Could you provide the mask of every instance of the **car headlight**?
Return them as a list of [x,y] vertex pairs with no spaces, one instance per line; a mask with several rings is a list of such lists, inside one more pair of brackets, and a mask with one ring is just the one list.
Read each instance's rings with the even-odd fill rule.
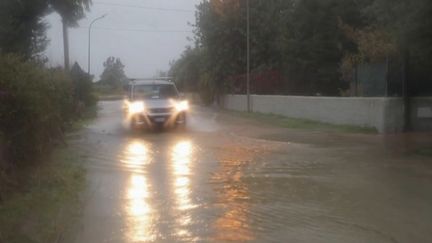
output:
[[140,113],[144,111],[145,109],[144,102],[138,101],[137,102],[133,102],[129,104],[129,113],[133,114],[138,113]]
[[176,103],[175,107],[178,112],[185,111],[189,109],[189,105],[187,101],[183,101]]

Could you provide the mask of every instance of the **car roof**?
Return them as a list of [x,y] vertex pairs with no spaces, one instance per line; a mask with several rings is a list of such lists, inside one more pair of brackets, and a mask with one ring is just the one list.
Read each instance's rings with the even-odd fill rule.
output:
[[153,80],[141,79],[135,79],[137,80],[130,81],[130,85],[143,85],[164,84],[168,84],[173,85],[174,83],[170,81],[164,80],[156,80],[158,79]]

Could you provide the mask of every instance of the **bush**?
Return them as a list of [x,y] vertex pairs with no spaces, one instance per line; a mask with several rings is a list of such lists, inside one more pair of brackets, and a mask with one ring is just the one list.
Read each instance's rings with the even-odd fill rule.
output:
[[12,169],[31,162],[36,161],[45,153],[48,152],[54,143],[62,138],[65,127],[74,117],[73,83],[70,77],[60,69],[46,69],[41,66],[31,62],[23,62],[17,56],[8,55],[6,56],[0,56],[0,134],[2,135],[4,158],[7,162],[3,169],[4,170]]
[[97,101],[97,98],[93,91],[93,84],[90,77],[87,73],[82,70],[78,63],[75,63],[72,68],[71,71],[71,76],[74,82],[74,96],[75,100],[83,104],[83,105],[87,107],[96,105]]

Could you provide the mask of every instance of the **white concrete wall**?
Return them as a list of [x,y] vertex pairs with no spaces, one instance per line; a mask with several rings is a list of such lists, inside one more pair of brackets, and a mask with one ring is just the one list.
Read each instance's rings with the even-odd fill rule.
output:
[[411,124],[414,128],[415,130],[422,131],[432,131],[432,97],[416,97],[411,100],[411,118],[412,124]]
[[[344,125],[351,125],[376,128],[380,132],[398,132],[402,130],[403,126],[403,103],[401,98],[380,98],[346,97],[317,97],[295,96],[251,95],[251,99],[252,109],[254,112],[269,113],[281,115],[288,117],[314,120],[328,123]],[[246,95],[225,95],[223,106],[227,109],[242,111],[246,110]]]

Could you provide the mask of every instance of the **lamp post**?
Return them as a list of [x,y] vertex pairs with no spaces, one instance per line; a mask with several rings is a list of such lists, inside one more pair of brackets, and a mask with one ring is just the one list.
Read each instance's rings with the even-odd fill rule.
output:
[[246,1],[247,7],[247,31],[246,35],[247,41],[247,51],[246,49],[247,55],[247,64],[246,83],[247,103],[247,111],[250,112],[251,112],[251,108],[250,91],[250,25],[249,0]]
[[96,21],[101,19],[105,17],[106,17],[107,14],[105,14],[95,19],[90,23],[88,33],[88,75],[90,75],[90,70],[91,54],[91,30],[92,26]]

